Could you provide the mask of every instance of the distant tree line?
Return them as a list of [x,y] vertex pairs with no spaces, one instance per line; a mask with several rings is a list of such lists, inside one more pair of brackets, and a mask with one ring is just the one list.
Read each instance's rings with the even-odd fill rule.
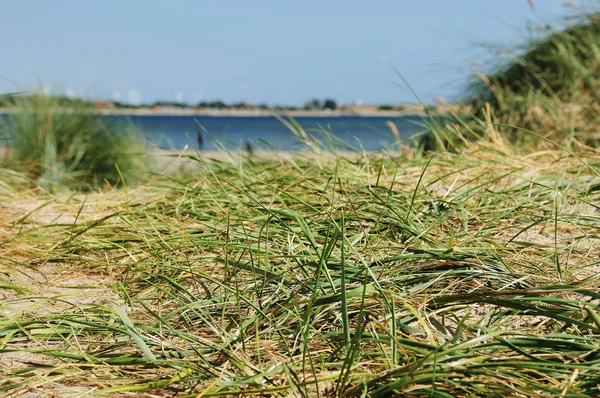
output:
[[[305,102],[304,106],[278,105],[280,104],[270,105],[265,103],[253,104],[241,101],[228,104],[221,100],[207,101],[200,102],[195,105],[173,101],[157,101],[153,103],[147,104],[134,105],[118,101],[111,101],[107,100],[101,101],[91,100],[79,98],[72,98],[65,96],[53,96],[54,103],[63,107],[77,107],[85,104],[92,105],[100,103],[109,104],[115,108],[132,108],[136,109],[161,108],[172,108],[185,109],[194,108],[217,109],[249,109],[272,110],[278,111],[285,110],[295,111],[296,110],[334,110],[338,109],[338,105],[335,99],[329,98],[322,100],[315,98]],[[0,107],[8,107],[13,106],[17,103],[16,96],[25,96],[28,94],[12,95],[0,96]],[[31,94],[33,96],[40,94]]]
[[334,110],[338,107],[337,103],[334,99],[328,98],[322,101],[318,98],[314,98],[304,103],[303,110]]

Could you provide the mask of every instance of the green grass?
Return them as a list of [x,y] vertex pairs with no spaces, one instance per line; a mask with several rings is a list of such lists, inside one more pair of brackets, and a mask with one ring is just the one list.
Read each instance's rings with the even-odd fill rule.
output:
[[59,99],[40,94],[23,96],[10,96],[11,112],[0,121],[0,132],[3,136],[5,143],[11,147],[10,154],[7,159],[3,159],[7,167],[21,171],[29,175],[36,186],[49,191],[66,188],[84,190],[101,187],[118,185],[123,178],[133,181],[140,172],[141,158],[144,148],[140,139],[131,126],[99,116],[93,112],[93,106],[81,101],[77,106],[63,107]]
[[[565,19],[565,26],[551,29],[546,28],[522,48],[511,51],[511,58],[496,56],[497,67],[485,75],[479,73],[468,91],[467,96],[472,98],[471,104],[479,119],[485,120],[483,109],[486,103],[490,104],[492,119],[498,123],[526,128],[558,141],[568,136],[575,136],[580,144],[597,147],[600,136],[598,132],[598,112],[600,108],[600,93],[598,89],[600,81],[600,14],[583,12],[574,19]],[[501,129],[511,140],[524,141],[525,145],[532,143],[531,136],[508,129]]]
[[[185,178],[165,177],[139,188],[82,197],[62,196],[24,218],[20,213],[3,222],[2,252],[6,298],[0,306],[0,354],[31,352],[34,358],[12,367],[0,366],[0,392],[18,394],[38,386],[68,389],[78,386],[99,395],[130,392],[167,396],[265,395],[274,396],[561,396],[598,395],[600,334],[598,278],[598,174],[585,153],[571,153],[558,149],[525,156],[506,144],[506,153],[499,153],[492,143],[481,142],[458,154],[441,152],[424,155],[305,154],[284,160],[207,161],[191,156],[196,165]],[[46,293],[14,276],[25,269],[33,276],[36,270],[70,273],[58,291]],[[64,284],[76,284],[81,275],[96,278],[106,291],[92,301],[91,294],[67,289]],[[42,222],[60,214],[73,216],[70,221]]]

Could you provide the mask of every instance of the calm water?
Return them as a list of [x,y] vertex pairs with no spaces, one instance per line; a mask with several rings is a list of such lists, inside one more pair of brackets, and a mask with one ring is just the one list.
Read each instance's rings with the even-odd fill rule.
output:
[[[129,120],[142,132],[149,144],[170,149],[183,149],[186,145],[191,148],[198,148],[197,132],[202,132],[205,150],[212,150],[221,148],[232,149],[243,147],[248,140],[255,150],[275,148],[287,151],[303,150],[307,147],[282,122],[271,116],[167,116],[131,115],[129,116],[107,117],[113,120]],[[296,117],[295,119],[309,135],[325,140],[328,133],[340,140],[336,145],[340,149],[344,149],[345,144],[357,149],[363,148],[367,151],[376,151],[394,144],[396,140],[386,122],[391,120],[398,128],[403,143],[409,143],[409,137],[422,130],[421,117],[417,116],[393,117],[325,116],[321,117]],[[0,113],[0,119],[8,116]]]
[[[304,149],[304,144],[283,124],[272,116],[249,117],[205,116],[127,116],[143,134],[148,141],[161,147],[180,150],[186,146],[197,147],[197,133],[203,130],[204,149],[209,150],[221,147],[231,149],[243,146],[248,139],[251,143],[254,149],[268,148],[267,142],[281,150],[292,151]],[[357,149],[361,147],[368,151],[375,151],[391,145],[395,139],[385,121],[389,120],[395,123],[403,139],[407,138],[423,128],[418,124],[422,119],[416,116],[398,117],[383,117],[333,116],[331,117],[296,117],[295,119],[309,134],[317,137],[326,131]]]

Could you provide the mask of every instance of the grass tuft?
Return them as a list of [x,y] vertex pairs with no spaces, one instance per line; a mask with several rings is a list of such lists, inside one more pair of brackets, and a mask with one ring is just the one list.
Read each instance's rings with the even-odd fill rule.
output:
[[36,185],[45,190],[52,191],[63,188],[86,190],[108,186],[116,186],[120,181],[119,169],[128,178],[134,179],[140,172],[140,157],[144,150],[138,135],[129,127],[93,113],[91,105],[82,102],[78,107],[63,108],[58,100],[42,94],[12,97],[13,106],[8,114],[0,120],[0,130],[9,149],[4,160],[6,166],[27,174]]
[[[565,20],[565,27],[543,29],[523,48],[511,52],[512,56],[508,61],[497,60],[498,67],[487,75],[477,73],[467,95],[473,98],[471,105],[480,120],[485,120],[483,109],[489,103],[491,116],[496,123],[535,131],[559,143],[569,143],[573,145],[597,147],[600,137],[598,130],[600,105],[600,93],[598,89],[600,82],[600,21],[599,14],[582,12],[576,17]],[[537,140],[519,131],[501,129],[508,139],[527,145]]]

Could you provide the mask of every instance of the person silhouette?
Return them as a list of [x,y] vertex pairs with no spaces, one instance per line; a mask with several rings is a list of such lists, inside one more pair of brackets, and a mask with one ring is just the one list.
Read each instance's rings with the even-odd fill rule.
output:
[[245,148],[248,154],[248,156],[252,156],[253,154],[253,148],[250,139],[247,139],[245,143]]
[[201,130],[198,130],[197,135],[197,137],[198,149],[202,151],[204,148],[204,139],[203,134]]

